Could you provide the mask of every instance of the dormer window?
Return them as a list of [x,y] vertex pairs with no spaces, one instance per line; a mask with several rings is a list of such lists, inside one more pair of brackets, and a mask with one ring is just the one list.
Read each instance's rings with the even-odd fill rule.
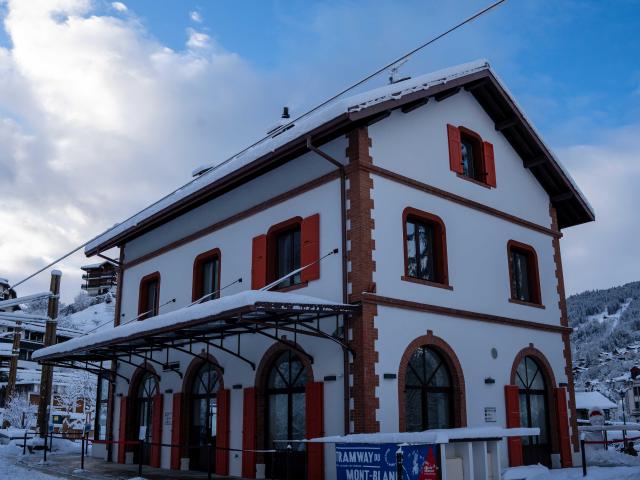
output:
[[456,127],[452,125],[447,125],[450,163],[450,169],[455,172],[461,177],[478,183],[484,186],[492,187],[496,187],[496,180],[494,154],[492,144],[483,140],[478,134],[462,126]]

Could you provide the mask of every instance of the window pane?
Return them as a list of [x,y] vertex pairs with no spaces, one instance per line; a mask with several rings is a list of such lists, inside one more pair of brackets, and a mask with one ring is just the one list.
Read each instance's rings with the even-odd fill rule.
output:
[[463,170],[463,174],[470,177],[475,178],[474,158],[473,153],[473,148],[472,143],[468,140],[463,139],[461,143],[462,163]]
[[426,382],[425,363],[424,357],[425,355],[425,349],[419,347],[413,354],[410,360],[409,364],[408,371],[416,380],[416,385],[420,385]]
[[[269,396],[269,436],[271,440],[284,440],[288,439],[287,423],[288,407],[288,396],[285,394],[273,394]],[[275,446],[282,447],[283,445],[279,443]]]
[[[297,269],[300,268],[300,227],[283,232],[277,235],[276,240],[276,277],[280,278]],[[278,284],[278,287],[284,287],[299,283],[302,279],[299,273]]]
[[427,280],[434,280],[434,269],[433,246],[433,227],[430,225],[422,224],[418,224],[419,263],[420,277]]
[[158,282],[155,280],[148,282],[146,287],[147,291],[147,302],[145,307],[144,312],[150,312],[145,316],[148,317],[158,315],[157,306]]
[[417,257],[416,253],[415,232],[415,225],[413,222],[407,221],[406,225],[407,245],[407,275],[411,277],[418,277],[417,268]]
[[[291,435],[290,439],[300,439],[305,438],[306,430],[306,418],[305,393],[294,393],[292,396],[292,416]],[[304,443],[294,443],[292,446],[294,450],[300,451],[304,450]]]
[[408,389],[405,391],[406,405],[406,431],[419,431],[423,430],[422,425],[421,389]]
[[531,418],[531,426],[540,428],[539,443],[546,443],[547,441],[546,409],[544,395],[538,394],[530,394]]
[[213,259],[204,261],[201,265],[201,281],[202,289],[199,296],[202,297],[206,295],[209,295],[206,299],[203,301],[211,300],[213,297],[212,293],[214,292],[214,273],[215,263]]
[[428,429],[451,428],[450,421],[449,393],[441,393],[429,392],[427,397],[428,419]]
[[512,256],[514,291],[517,299],[524,301],[531,301],[529,282],[528,263],[528,255],[518,251],[513,251]]

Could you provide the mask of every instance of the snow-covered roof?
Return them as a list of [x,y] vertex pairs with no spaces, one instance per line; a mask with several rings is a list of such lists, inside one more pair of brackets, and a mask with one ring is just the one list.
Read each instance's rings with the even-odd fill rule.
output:
[[262,309],[285,305],[288,312],[296,312],[300,315],[338,309],[344,312],[355,309],[355,307],[314,297],[280,292],[249,290],[206,302],[185,307],[147,319],[131,322],[117,327],[78,337],[35,351],[31,357],[36,360],[64,357],[73,353],[89,352],[93,349],[125,342],[134,342],[139,339],[148,339],[154,335],[165,335],[174,331],[185,331],[189,328],[205,327],[206,330],[226,326],[228,317],[243,309],[258,311]]
[[297,120],[283,126],[238,154],[218,164],[198,169],[203,172],[186,184],[129,218],[107,230],[90,241],[85,248],[85,254],[92,255],[111,246],[116,238],[136,229],[139,225],[202,190],[213,185],[243,168],[248,167],[284,146],[304,138],[312,132],[332,123],[342,116],[357,114],[383,103],[392,102],[417,95],[438,86],[468,79],[477,80],[474,75],[486,72],[494,80],[508,97],[511,105],[515,108],[546,151],[545,155],[554,166],[554,173],[561,177],[560,183],[567,183],[588,212],[587,216],[593,217],[593,209],[566,170],[543,142],[512,98],[504,85],[491,69],[487,60],[481,59],[390,84],[348,97],[338,99]]
[[348,443],[371,444],[411,444],[448,443],[454,440],[475,440],[539,435],[539,428],[506,428],[494,426],[490,427],[472,427],[445,429],[437,429],[418,432],[367,433],[341,436],[331,436],[315,438],[308,441],[314,443]]
[[595,391],[589,392],[575,392],[576,409],[580,409],[591,410],[592,408],[609,409],[617,408],[617,405],[599,392]]

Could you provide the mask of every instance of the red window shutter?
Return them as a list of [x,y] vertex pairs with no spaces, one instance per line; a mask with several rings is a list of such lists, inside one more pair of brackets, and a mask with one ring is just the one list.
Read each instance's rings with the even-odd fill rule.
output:
[[483,142],[483,151],[485,167],[485,180],[488,185],[492,187],[496,187],[496,176],[494,154],[494,149],[492,144],[488,142]]
[[150,459],[150,466],[160,468],[161,456],[162,430],[163,410],[163,394],[158,394],[153,397],[152,421],[151,430],[151,442],[152,440]]
[[217,417],[216,454],[215,473],[219,475],[228,475],[229,471],[229,445],[230,423],[230,389],[222,389],[217,394]]
[[449,153],[450,165],[450,169],[455,172],[461,174],[463,173],[462,162],[461,141],[460,136],[460,130],[456,127],[452,125],[448,124],[447,127],[448,139]]
[[256,446],[256,391],[254,387],[244,388],[243,415],[243,431],[242,444],[243,448],[242,457],[242,477],[249,478],[255,478],[256,473],[255,462],[255,453],[247,450],[255,450]]
[[320,275],[320,265],[319,260],[320,256],[319,233],[319,213],[303,219],[301,227],[301,267],[317,262],[301,272],[301,280],[305,282],[319,279]]
[[561,463],[562,468],[567,468],[572,467],[571,447],[570,442],[569,427],[566,397],[566,390],[563,388],[554,388],[554,395],[556,402],[559,436]]
[[267,236],[263,234],[253,238],[252,251],[252,267],[251,288],[255,290],[262,288],[267,284]]
[[[306,436],[308,439],[320,437],[324,435],[324,386],[323,382],[311,382],[306,384]],[[324,480],[324,449],[322,444],[308,443],[307,446],[308,471],[307,480]]]
[[[519,388],[515,385],[505,385],[506,415],[506,420],[507,428],[520,428],[520,422]],[[521,437],[509,437],[507,442],[508,444],[508,448],[509,466],[514,467],[519,466],[523,464],[522,447]]]
[[124,464],[125,462],[126,443],[127,413],[127,409],[128,403],[127,398],[128,397],[124,396],[120,398],[119,421],[119,429],[118,438],[119,442],[117,446],[117,463]]
[[[179,392],[173,394],[172,405],[172,424],[171,443],[174,445],[178,445],[182,443],[182,406],[183,394]],[[171,469],[176,470],[180,469],[181,448],[177,446],[171,447]]]

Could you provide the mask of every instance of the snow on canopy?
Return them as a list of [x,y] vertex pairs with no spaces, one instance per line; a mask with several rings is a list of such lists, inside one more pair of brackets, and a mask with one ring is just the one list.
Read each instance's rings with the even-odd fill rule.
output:
[[343,304],[309,296],[277,292],[249,290],[199,304],[192,305],[140,321],[136,321],[76,338],[34,351],[32,356],[34,360],[42,359],[53,355],[78,351],[82,351],[93,346],[124,339],[147,332],[151,333],[156,330],[171,327],[177,329],[185,323],[214,316],[246,307],[251,307],[261,303],[288,304],[294,310],[299,310],[301,314],[315,306],[348,306]]
[[416,432],[369,433],[321,437],[307,440],[312,443],[349,443],[372,444],[413,444],[448,443],[454,440],[476,440],[528,436],[537,436],[540,432],[539,428],[505,428],[497,427],[472,427],[445,429],[438,429]]
[[603,409],[610,409],[617,408],[617,404],[613,402],[599,392],[595,391],[589,392],[575,392],[576,409],[581,409],[590,410],[594,408]]

